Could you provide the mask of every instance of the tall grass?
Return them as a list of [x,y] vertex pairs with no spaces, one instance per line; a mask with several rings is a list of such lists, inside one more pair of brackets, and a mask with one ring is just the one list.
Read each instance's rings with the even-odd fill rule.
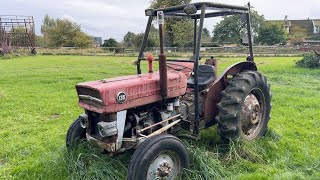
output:
[[[37,56],[35,57],[20,57],[9,60],[0,60],[0,179],[122,179],[126,179],[128,162],[132,152],[125,153],[115,157],[103,153],[98,149],[85,143],[70,153],[65,152],[65,135],[70,124],[83,110],[77,106],[77,98],[74,85],[81,82],[132,74],[136,73],[136,68],[130,64],[136,57],[93,57],[71,56]],[[258,69],[268,77],[273,95],[272,117],[269,123],[269,128],[266,137],[251,143],[237,142],[225,145],[220,143],[215,126],[201,132],[201,139],[197,142],[185,139],[184,141],[189,151],[191,162],[191,169],[184,172],[184,178],[189,179],[320,179],[320,150],[319,146],[320,138],[320,70],[315,69],[311,70],[296,67],[295,62],[301,58],[283,58],[279,57],[273,58],[256,58]],[[223,58],[219,66],[219,72],[231,64],[244,59],[242,58]],[[146,72],[145,63],[142,71]]]

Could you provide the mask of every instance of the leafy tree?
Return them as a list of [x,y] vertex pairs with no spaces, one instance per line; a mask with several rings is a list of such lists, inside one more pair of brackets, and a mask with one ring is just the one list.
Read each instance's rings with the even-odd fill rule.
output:
[[[135,35],[133,39],[133,43],[136,48],[140,48],[141,45],[143,40],[144,34],[145,33],[140,33],[136,35]],[[155,39],[153,39],[149,37],[147,40],[146,47],[154,47],[156,46],[156,42]]]
[[160,8],[164,8],[166,7],[179,5],[188,4],[192,1],[190,0],[153,0],[151,1],[151,5],[150,7],[155,9]]
[[104,40],[104,44],[103,42],[102,47],[117,47],[118,46],[118,42],[114,39],[112,38],[108,38],[110,39]]
[[81,29],[80,25],[71,21],[67,19],[54,19],[46,15],[43,21],[43,25],[41,27],[41,31],[44,37],[45,43],[47,46],[52,47],[84,47],[88,46],[93,43],[92,42],[90,36],[84,33]]
[[212,39],[212,38],[208,29],[207,28],[203,28],[202,39],[202,45],[208,46],[209,45],[210,46]]
[[192,46],[193,42],[193,21],[189,20],[185,21],[181,21],[175,22],[177,23],[172,26],[172,31],[174,35],[173,38],[173,42],[175,46],[184,47],[188,47]]
[[301,26],[300,26],[295,25],[290,28],[290,34],[289,39],[291,40],[289,40],[291,44],[296,45],[302,45],[303,41],[307,38],[308,38],[308,32],[306,28]]
[[[221,21],[214,27],[213,34],[214,34],[213,41],[222,44],[232,44],[236,43],[236,44],[240,43],[241,36],[246,30],[247,25],[245,16],[243,15],[233,15],[229,16],[225,16],[222,21]],[[251,11],[251,24],[252,34],[254,38],[256,38],[258,33],[259,28],[264,21],[264,19],[263,15],[259,15],[257,11]]]
[[202,36],[205,37],[211,37],[209,30],[207,28],[203,28],[203,31]]
[[39,47],[44,47],[45,46],[44,37],[41,35],[36,35],[35,39],[36,37],[36,46]]
[[44,46],[49,46],[49,41],[50,41],[48,36],[49,36],[48,34],[49,30],[55,27],[56,25],[56,21],[53,17],[52,19],[47,13],[44,18],[42,22],[41,28],[41,32],[43,36],[44,44]]
[[73,40],[74,46],[77,47],[87,47],[93,43],[91,37],[85,33],[81,31],[77,31],[75,36]]
[[[149,41],[148,39],[149,43],[148,41],[149,45],[154,45],[153,46],[154,47],[158,47],[160,44],[159,34],[159,30],[157,29],[152,25],[150,29],[149,35],[148,37]],[[148,46],[150,47],[152,46],[150,46]]]
[[[143,42],[144,33],[135,34],[135,33],[129,31],[124,37],[123,40],[123,45],[126,47],[134,47],[139,49],[141,46],[142,40]],[[157,29],[152,25],[150,29],[150,30],[146,46],[149,47],[154,47],[159,46],[159,33],[158,29]]]
[[56,21],[55,19],[51,17],[47,14],[47,16],[46,14],[42,22],[43,24],[41,26],[41,33],[44,34],[48,33],[49,29],[56,26]]
[[279,44],[285,44],[287,40],[287,34],[281,23],[275,22],[264,22],[260,27],[258,33],[258,42],[262,44],[272,45]]
[[[165,36],[164,39],[165,46],[169,46],[170,47],[174,45],[174,37],[175,35],[173,31],[174,27],[174,25],[179,21],[176,19],[167,19],[165,24],[164,27]],[[153,0],[151,1],[151,5],[150,7],[155,9],[160,8],[185,4],[187,4],[191,2],[191,0]]]
[[123,39],[123,43],[125,47],[132,47],[133,46],[133,42],[132,42],[135,35],[134,33],[129,31],[124,37]]

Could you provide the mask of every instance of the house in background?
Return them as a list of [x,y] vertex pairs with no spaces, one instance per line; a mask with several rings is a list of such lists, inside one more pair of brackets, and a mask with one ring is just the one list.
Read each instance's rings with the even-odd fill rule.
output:
[[300,33],[298,32],[302,30],[305,31],[308,36],[310,36],[315,35],[320,33],[320,19],[312,19],[296,20],[290,20],[289,21],[288,16],[285,16],[284,20],[268,20],[266,21],[273,22],[278,22],[282,23],[287,33],[288,31],[289,35],[293,35],[296,33]]
[[289,36],[294,37],[294,41],[297,41],[297,38],[302,44],[315,45],[320,45],[320,41],[316,39],[320,38],[320,19],[313,19],[307,18],[309,19],[295,20],[290,20],[289,21],[288,16],[285,16],[284,20],[268,20],[266,21],[273,22],[277,22],[281,23],[286,31],[289,35]]
[[320,20],[313,20],[314,32],[314,34],[319,34],[320,32]]
[[100,47],[102,44],[102,37],[91,37],[93,44],[92,42],[93,47]]

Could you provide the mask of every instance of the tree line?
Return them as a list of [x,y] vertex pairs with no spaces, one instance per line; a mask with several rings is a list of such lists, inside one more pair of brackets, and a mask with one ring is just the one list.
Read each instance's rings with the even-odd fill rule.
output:
[[[207,28],[203,28],[202,42],[204,42],[204,46],[217,46],[225,44],[240,44],[242,37],[246,32],[246,25],[245,17],[241,15],[224,16],[223,19],[213,27],[212,36]],[[294,39],[301,38],[299,37],[289,37],[288,33],[285,30],[282,23],[276,22],[266,21],[263,15],[261,15],[256,11],[251,11],[251,25],[254,44],[266,45],[285,44],[289,38]],[[175,20],[170,19],[166,21],[164,28],[165,35],[164,42],[165,46],[172,47],[192,47],[193,43],[193,21],[189,20],[173,19]],[[139,34],[137,35],[129,31],[124,37],[122,45],[126,47],[139,47],[142,40],[143,34]],[[169,6],[190,3],[190,0],[183,0],[178,2],[173,0],[154,0],[151,4],[151,8],[161,8]],[[151,37],[149,37],[147,46],[152,47],[158,45],[157,30],[154,26],[152,26],[151,33]]]
[[91,37],[89,35],[82,31],[80,25],[67,19],[55,19],[51,17],[48,15],[46,15],[43,20],[43,22],[41,26],[41,30],[42,36],[38,36],[37,39],[37,44],[41,46],[48,47],[87,47],[91,45],[92,43]]
[[[67,19],[54,19],[47,15],[46,14],[41,29],[42,36],[37,38],[37,44],[42,46],[51,47],[62,47],[66,46],[71,47],[87,47],[91,45],[92,41],[90,36],[82,31],[80,25]],[[245,34],[246,26],[245,17],[238,15],[225,16],[224,18],[213,27],[212,36],[209,30],[205,28],[203,30],[203,42],[205,42],[205,46],[216,46],[224,44],[240,44],[241,37]],[[282,23],[276,22],[266,21],[263,15],[261,15],[256,11],[252,11],[251,16],[252,36],[253,34],[254,44],[266,45],[285,44],[288,39],[294,40],[300,38],[304,35],[303,32],[300,36],[290,37],[284,28]],[[164,44],[168,47],[192,47],[193,41],[193,20],[177,19],[169,19],[165,21],[164,32]],[[104,47],[114,47],[139,48],[145,33],[136,33],[128,31],[124,36],[121,42],[117,42],[117,40],[113,38],[106,39],[101,46]],[[160,8],[177,5],[190,3],[192,0],[153,0],[151,3],[150,8]],[[159,41],[158,30],[153,22],[147,42],[147,47],[155,47],[159,46]]]

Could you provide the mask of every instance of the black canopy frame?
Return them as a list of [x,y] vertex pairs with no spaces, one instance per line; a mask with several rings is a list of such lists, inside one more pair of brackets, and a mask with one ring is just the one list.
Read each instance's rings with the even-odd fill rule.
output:
[[[155,9],[146,9],[145,12],[148,17],[148,21],[138,57],[137,66],[137,74],[141,74],[141,61],[145,59],[143,55],[152,23],[153,19],[157,17],[157,12],[162,11],[166,18],[189,18],[194,20],[194,28],[193,51],[193,56],[192,60],[169,60],[167,61],[186,62],[194,63],[194,84],[195,124],[193,131],[193,134],[197,136],[199,135],[199,109],[198,105],[199,97],[198,72],[198,66],[200,58],[201,39],[202,35],[204,20],[205,18],[209,18],[225,16],[239,14],[244,14],[246,17],[247,30],[248,38],[248,44],[250,56],[247,59],[247,61],[254,61],[253,51],[252,44],[251,27],[250,18],[250,3],[246,6],[238,6],[226,4],[219,3],[205,2],[197,2],[199,3],[194,3],[163,8]],[[193,14],[188,14],[184,11],[187,6],[192,6],[197,11]],[[199,27],[199,31],[197,32],[198,19],[200,20]]]

